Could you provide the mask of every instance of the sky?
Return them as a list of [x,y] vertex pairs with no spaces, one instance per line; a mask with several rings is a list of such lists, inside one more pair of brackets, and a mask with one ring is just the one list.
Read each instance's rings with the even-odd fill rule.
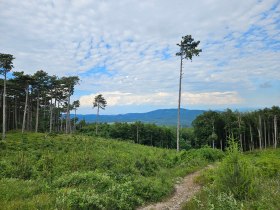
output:
[[175,56],[179,49],[177,45],[185,35],[192,35],[195,41],[200,41],[199,47],[202,51],[199,57],[194,57],[192,62],[184,59],[183,66],[182,93],[182,108],[193,109],[223,109],[228,108],[237,109],[270,107],[274,105],[280,105],[280,0],[202,0],[198,1],[182,0],[50,0],[30,0],[26,1],[10,0],[0,0],[0,52],[13,54],[15,58],[13,71],[22,71],[31,74],[41,69],[52,75],[65,76],[79,76],[80,84],[76,87],[72,100],[79,99],[81,104],[78,113],[85,114],[96,113],[92,108],[93,97],[102,93],[109,105],[100,114],[112,114],[144,112],[159,109],[177,107],[180,63],[180,58]]

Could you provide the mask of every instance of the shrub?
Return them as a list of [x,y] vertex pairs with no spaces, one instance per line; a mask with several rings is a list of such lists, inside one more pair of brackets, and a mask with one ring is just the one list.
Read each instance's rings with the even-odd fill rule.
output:
[[261,174],[262,175],[272,178],[277,176],[280,177],[280,159],[274,156],[266,156],[260,159],[260,160],[256,162],[256,166],[260,168]]
[[219,160],[221,160],[224,156],[224,155],[223,151],[222,151],[218,149],[213,149],[209,147],[206,147],[202,148],[198,150],[205,159],[212,162]]
[[87,172],[75,172],[68,175],[62,176],[55,181],[54,180],[54,185],[57,187],[68,187],[66,188],[73,187],[84,186],[93,187],[98,191],[102,192],[105,189],[107,189],[112,186],[113,182],[113,180],[105,173],[101,173],[97,171],[89,171]]
[[16,156],[15,160],[12,162],[13,168],[13,169],[11,172],[11,177],[13,178],[17,178],[26,179],[26,180],[31,178],[33,172],[32,165],[33,165],[29,158],[28,157],[25,152],[19,152]]
[[185,210],[195,209],[204,210],[242,210],[243,208],[243,204],[237,201],[231,193],[220,192],[220,193],[213,190],[213,188],[209,187],[204,187],[202,191],[201,191],[188,202],[182,209]]
[[72,209],[83,210],[87,210],[104,209],[105,207],[100,196],[96,193],[94,189],[88,189],[86,190],[82,189],[78,189],[64,188],[59,191],[58,194],[56,201],[56,204],[59,209],[64,209],[65,206]]
[[256,176],[256,170],[244,156],[245,155],[241,154],[238,148],[238,144],[231,138],[227,157],[223,160],[220,166],[217,171],[217,177],[215,183],[218,189],[219,190],[228,194],[232,193],[234,197],[239,200],[242,200],[252,196],[255,192],[257,187],[255,178]]
[[139,177],[139,178],[133,181],[133,185],[134,189],[135,189],[134,194],[138,196],[146,201],[157,201],[164,196],[168,195],[171,191],[172,182],[168,182],[163,179],[160,179],[162,180],[153,177],[149,178],[143,177]]
[[154,175],[157,169],[159,168],[157,163],[153,160],[149,159],[145,157],[143,160],[139,159],[141,160],[136,160],[135,165],[135,169],[136,167],[139,171],[141,175],[146,176],[150,176]]
[[41,156],[40,160],[38,161],[37,168],[39,176],[40,176],[50,182],[52,181],[54,174],[54,159],[51,155],[47,154],[49,155],[45,155]]

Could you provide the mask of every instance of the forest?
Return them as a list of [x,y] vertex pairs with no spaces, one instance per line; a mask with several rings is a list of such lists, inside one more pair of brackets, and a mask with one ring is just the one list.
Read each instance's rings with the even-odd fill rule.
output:
[[[1,115],[2,122],[5,127],[1,126],[2,132],[21,129],[23,134],[24,131],[45,132],[61,132],[70,133],[74,126],[74,119],[70,119],[70,110],[76,110],[79,106],[79,100],[71,102],[71,97],[74,92],[74,88],[78,83],[80,79],[76,76],[62,77],[60,78],[55,75],[50,76],[46,71],[39,70],[32,75],[26,74],[23,72],[12,72],[12,75],[7,78],[7,74],[11,71],[13,66],[12,62],[14,58],[9,54],[10,58],[5,54],[1,54],[0,72],[4,75],[4,79],[0,79],[1,89],[1,101],[0,105],[2,110]],[[8,64],[5,64],[5,60],[7,56]]]

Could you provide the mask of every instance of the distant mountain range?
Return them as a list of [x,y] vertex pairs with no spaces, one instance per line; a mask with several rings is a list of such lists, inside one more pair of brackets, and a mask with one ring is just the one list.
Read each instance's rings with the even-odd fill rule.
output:
[[[132,113],[113,115],[99,115],[99,122],[105,122],[109,123],[118,122],[131,122],[140,121],[144,123],[153,123],[159,125],[166,125],[173,126],[177,125],[177,109],[159,109],[157,110],[156,110],[144,113]],[[196,117],[206,111],[202,110],[193,110],[181,109],[181,122],[182,126],[186,126],[186,125],[190,126],[192,122]],[[90,114],[82,115],[80,114],[76,116],[81,120],[85,119],[84,120],[89,123],[97,121],[96,120],[96,114]]]

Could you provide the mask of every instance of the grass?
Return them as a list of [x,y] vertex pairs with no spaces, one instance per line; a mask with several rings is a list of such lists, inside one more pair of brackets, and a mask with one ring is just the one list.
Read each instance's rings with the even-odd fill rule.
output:
[[280,149],[269,149],[261,151],[256,151],[243,154],[239,153],[238,150],[234,149],[227,156],[219,165],[216,169],[209,170],[203,173],[196,181],[204,186],[203,190],[201,191],[185,205],[183,209],[193,210],[194,209],[204,210],[209,209],[222,210],[227,209],[232,210],[236,209],[257,210],[275,210],[280,209]]
[[204,148],[197,150],[183,151],[178,153],[174,150],[162,149],[108,139],[76,135],[51,135],[30,133],[23,135],[19,133],[9,133],[6,140],[0,143],[0,209],[125,209],[133,209],[141,205],[151,202],[156,202],[172,193],[174,184],[178,178],[205,166],[210,162],[220,159],[224,156],[221,151]]

